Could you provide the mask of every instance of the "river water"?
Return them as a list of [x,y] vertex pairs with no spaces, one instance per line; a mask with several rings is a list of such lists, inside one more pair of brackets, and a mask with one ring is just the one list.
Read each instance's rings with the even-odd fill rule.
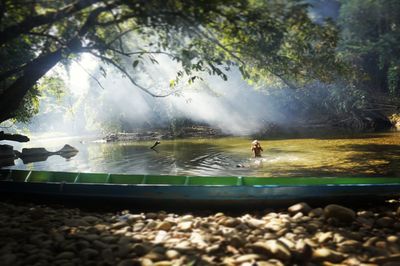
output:
[[67,143],[77,148],[79,152],[76,156],[66,159],[56,155],[50,156],[45,161],[26,163],[19,159],[15,161],[15,165],[7,168],[16,169],[85,172],[131,173],[140,174],[155,174],[223,176],[264,176],[268,177],[285,176],[400,176],[400,132],[311,138],[267,139],[259,140],[264,150],[262,158],[252,158],[250,147],[252,139],[244,137],[235,137],[212,139],[198,139],[164,140],[153,150],[149,148],[154,142],[131,142],[99,143],[78,138],[48,139],[33,139],[31,142],[14,147],[19,150],[24,147],[44,147],[50,151],[56,151]]

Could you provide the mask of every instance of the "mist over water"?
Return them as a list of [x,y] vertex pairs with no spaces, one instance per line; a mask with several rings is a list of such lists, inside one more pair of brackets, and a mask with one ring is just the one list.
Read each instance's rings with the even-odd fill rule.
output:
[[[246,135],[259,131],[268,122],[276,122],[288,119],[284,113],[274,102],[274,98],[262,92],[255,89],[242,79],[240,72],[236,69],[226,72],[228,80],[224,81],[220,77],[199,73],[203,80],[198,80],[192,84],[187,83],[188,76],[180,81],[176,87],[170,89],[169,84],[179,70],[179,65],[164,56],[156,56],[158,64],[142,63],[134,69],[130,66],[125,67],[131,72],[136,82],[153,93],[159,95],[172,94],[166,97],[153,97],[136,87],[126,78],[110,66],[101,65],[106,71],[105,77],[101,75],[100,68],[101,64],[93,59],[84,56],[79,64],[73,64],[69,75],[66,79],[66,85],[69,92],[62,104],[69,111],[56,115],[37,116],[33,119],[34,125],[47,125],[41,131],[62,132],[68,135],[77,135],[91,133],[100,133],[104,130],[105,124],[109,125],[125,123],[131,129],[168,127],[174,120],[185,119],[220,129],[225,133],[237,135]],[[87,74],[90,70],[92,77]]]
[[[119,131],[118,125],[125,124],[124,129],[128,131],[143,128],[150,128],[169,127],[175,120],[186,119],[194,122],[204,123],[221,130],[226,133],[237,135],[245,135],[257,132],[265,127],[267,123],[290,124],[296,115],[295,106],[290,106],[291,110],[277,102],[277,98],[256,90],[245,81],[238,70],[234,68],[226,73],[229,81],[224,81],[220,78],[202,73],[196,74],[204,79],[190,85],[186,82],[189,77],[184,77],[176,87],[170,88],[170,81],[174,79],[181,66],[164,55],[154,55],[157,65],[144,55],[138,65],[133,68],[132,63],[135,58],[126,59],[124,67],[132,76],[136,82],[153,93],[162,95],[172,93],[169,97],[161,98],[155,98],[140,90],[112,66],[103,64],[89,54],[82,54],[81,58],[71,63],[69,73],[61,73],[67,88],[67,94],[57,107],[49,110],[42,102],[39,115],[33,118],[32,123],[26,127],[32,132],[38,133],[49,132],[60,132],[66,135],[102,134],[106,131]],[[310,4],[309,13],[310,17],[318,23],[327,18],[337,19],[340,3],[336,0],[306,0]],[[157,41],[155,36],[152,40],[146,40],[137,36],[126,35],[126,40],[124,44],[128,50],[139,51],[149,43]],[[280,95],[289,95],[294,92],[281,88]],[[263,88],[264,92],[270,88]]]
[[136,75],[138,82],[155,94],[163,94],[173,91],[177,92],[165,98],[155,98],[134,87],[127,79],[123,79],[117,74],[108,77],[104,85],[108,91],[106,100],[111,109],[98,111],[103,113],[102,117],[115,117],[122,116],[124,120],[136,125],[145,124],[156,126],[168,125],[172,119],[189,119],[194,121],[208,124],[213,127],[219,128],[228,133],[239,135],[248,134],[260,130],[266,121],[277,121],[283,119],[282,114],[276,110],[267,95],[255,90],[243,80],[239,71],[235,70],[228,72],[228,81],[224,81],[219,77],[203,75],[204,81],[198,81],[190,85],[182,80],[175,89],[169,88],[169,81],[173,79],[179,69],[177,65],[164,57],[159,56],[159,65],[145,65]]

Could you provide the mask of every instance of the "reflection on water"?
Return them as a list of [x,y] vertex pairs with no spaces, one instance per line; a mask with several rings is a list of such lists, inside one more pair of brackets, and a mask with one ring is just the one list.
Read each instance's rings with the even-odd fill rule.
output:
[[74,157],[67,160],[58,156],[49,157],[47,161],[24,164],[21,160],[15,161],[16,165],[8,168],[15,169],[29,169],[59,171],[152,174],[201,175],[292,176],[354,176],[358,175],[387,176],[400,176],[400,133],[393,132],[370,135],[361,135],[349,137],[314,138],[272,140],[266,139],[260,141],[264,149],[263,158],[251,158],[250,144],[252,140],[248,138],[194,139],[163,141],[154,150],[150,148],[155,142],[103,143],[83,142],[79,139],[44,141],[40,143],[35,141],[20,146],[29,147],[42,146],[49,149],[59,147],[61,143],[68,143],[78,149],[79,153]]

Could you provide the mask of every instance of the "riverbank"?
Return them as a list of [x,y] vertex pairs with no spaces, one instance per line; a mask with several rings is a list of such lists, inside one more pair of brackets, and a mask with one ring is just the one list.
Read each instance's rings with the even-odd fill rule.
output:
[[179,265],[258,265],[262,266],[271,265],[396,265],[400,262],[400,210],[397,203],[389,203],[377,206],[348,208],[336,205],[324,206],[313,208],[303,203],[283,209],[272,209],[261,211],[238,211],[234,214],[219,212],[179,213],[162,211],[138,212],[133,209],[127,210],[102,211],[101,208],[84,209],[52,205],[48,206],[24,202],[8,201],[0,203],[0,259],[3,265],[128,265],[158,266]]
[[353,127],[353,125],[341,124],[339,122],[303,121],[294,122],[289,125],[287,124],[267,123],[261,127],[258,131],[240,132],[226,132],[218,128],[205,125],[196,125],[185,127],[180,127],[173,130],[169,128],[143,129],[139,129],[135,132],[118,132],[105,135],[100,141],[105,142],[144,141],[166,140],[188,138],[215,138],[239,136],[248,136],[255,139],[272,138],[296,138],[313,137],[330,136],[334,133],[336,135],[347,135],[365,133],[381,132],[396,131],[400,131],[400,115],[396,114],[385,120],[386,124],[378,126],[373,124],[366,126]]
[[214,128],[207,126],[199,126],[183,127],[178,129],[174,131],[168,128],[161,128],[149,130],[142,129],[135,132],[120,132],[108,134],[101,139],[105,142],[128,141],[142,141],[163,140],[167,140],[185,138],[213,138],[229,136],[229,134],[223,132],[219,129]]

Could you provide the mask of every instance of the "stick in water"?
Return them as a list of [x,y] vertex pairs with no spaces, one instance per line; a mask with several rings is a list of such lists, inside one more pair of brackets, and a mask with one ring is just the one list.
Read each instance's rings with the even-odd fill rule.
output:
[[156,140],[154,144],[151,148],[150,146],[150,149],[154,149],[157,145],[161,143],[161,142],[157,140],[157,142]]

